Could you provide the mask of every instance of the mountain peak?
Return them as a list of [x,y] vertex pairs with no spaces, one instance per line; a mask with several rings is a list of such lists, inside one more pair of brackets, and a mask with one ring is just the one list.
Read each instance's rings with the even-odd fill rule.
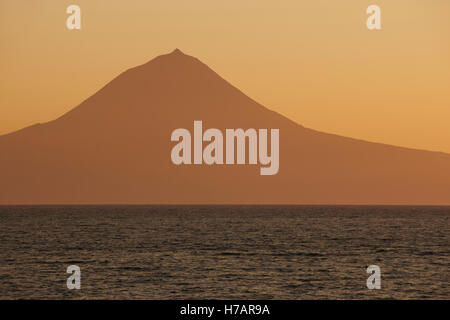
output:
[[179,49],[177,48],[170,53],[170,54],[175,55],[180,55],[185,54]]

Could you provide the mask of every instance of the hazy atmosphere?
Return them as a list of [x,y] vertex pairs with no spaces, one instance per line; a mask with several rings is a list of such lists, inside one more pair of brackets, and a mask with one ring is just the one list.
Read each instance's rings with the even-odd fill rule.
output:
[[0,68],[2,72],[0,83],[0,135],[37,123],[55,119],[76,106],[124,70],[146,62],[156,56],[178,48],[198,58],[255,100],[307,127],[372,141],[423,149],[450,152],[450,130],[448,126],[450,98],[448,85],[450,81],[450,22],[448,18],[450,2],[445,0],[427,1],[376,1],[382,11],[382,31],[369,31],[366,27],[366,8],[374,1],[284,1],[280,4],[265,0],[232,2],[190,1],[92,1],[78,0],[82,15],[82,30],[66,29],[66,9],[73,1],[48,1],[0,0]]

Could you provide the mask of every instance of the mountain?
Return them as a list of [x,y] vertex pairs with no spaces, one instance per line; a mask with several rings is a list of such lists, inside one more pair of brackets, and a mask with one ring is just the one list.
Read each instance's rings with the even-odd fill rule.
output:
[[[242,93],[197,59],[176,50],[172,53],[160,56],[143,65],[125,71],[92,96],[58,119],[42,124],[37,124],[0,137],[0,204],[126,204],[130,203],[205,204],[424,204],[450,204],[450,154],[416,150],[358,140],[320,132],[304,127],[262,106]],[[226,128],[280,128],[280,166],[278,174],[269,176],[259,175],[260,165],[175,165],[170,161],[171,149],[176,143],[170,140],[172,131],[177,128],[188,128],[192,133],[194,120],[202,120],[204,128],[219,128],[224,132]]]

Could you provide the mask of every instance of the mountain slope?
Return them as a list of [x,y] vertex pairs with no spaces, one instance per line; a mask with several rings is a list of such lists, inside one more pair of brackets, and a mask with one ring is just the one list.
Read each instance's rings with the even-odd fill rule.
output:
[[[367,142],[319,132],[301,126],[253,101],[198,60],[176,50],[170,54],[160,56],[143,65],[124,72],[91,97],[63,116],[51,122],[32,126],[0,137],[0,204],[168,203],[256,203],[375,204],[450,204],[450,154],[423,151]],[[260,165],[187,165],[175,166],[170,159],[170,152],[175,143],[170,141],[171,132],[177,128],[187,128],[192,132],[193,120],[203,120],[203,128],[219,128],[224,132],[226,128],[280,128],[280,171],[275,176],[259,176]]]

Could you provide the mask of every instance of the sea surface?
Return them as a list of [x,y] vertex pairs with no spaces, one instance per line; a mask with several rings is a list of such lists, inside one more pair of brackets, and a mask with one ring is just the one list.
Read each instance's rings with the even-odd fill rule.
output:
[[[450,207],[341,206],[24,206],[1,206],[0,211],[0,299],[275,299],[450,299]],[[65,282],[70,275],[66,271],[69,265],[78,265],[81,271],[81,290],[69,290]],[[381,289],[368,290],[366,283],[369,275],[366,270],[369,265],[378,265],[381,271]]]

